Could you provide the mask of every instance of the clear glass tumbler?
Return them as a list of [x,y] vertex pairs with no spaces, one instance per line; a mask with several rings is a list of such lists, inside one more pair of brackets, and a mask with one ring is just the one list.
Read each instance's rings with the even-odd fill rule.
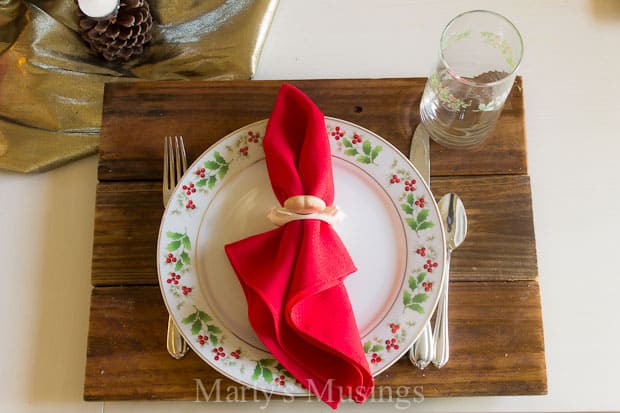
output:
[[441,36],[439,60],[432,72],[426,84],[420,107],[421,120],[433,140],[442,145],[451,148],[467,148],[480,143],[488,137],[501,113],[505,101],[512,87],[523,52],[523,44],[520,34],[514,25],[504,17],[492,11],[475,10],[458,15],[447,25]]

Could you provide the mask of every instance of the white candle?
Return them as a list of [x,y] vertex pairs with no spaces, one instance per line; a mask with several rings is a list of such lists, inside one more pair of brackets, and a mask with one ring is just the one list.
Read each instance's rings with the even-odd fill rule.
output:
[[78,4],[81,11],[86,15],[92,18],[104,18],[109,16],[115,12],[119,5],[119,0],[78,0]]

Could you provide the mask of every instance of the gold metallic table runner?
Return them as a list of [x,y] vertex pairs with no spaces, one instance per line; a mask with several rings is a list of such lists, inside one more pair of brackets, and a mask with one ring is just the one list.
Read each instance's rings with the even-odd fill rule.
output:
[[77,26],[76,3],[72,0],[25,1],[0,0],[0,169],[24,172],[40,172],[96,152],[98,148],[104,83],[121,80],[248,79],[254,73],[258,58],[279,0],[205,0],[198,2],[175,0],[149,0],[155,23],[152,42],[147,46],[144,54],[126,63],[108,62],[92,53],[79,36]]

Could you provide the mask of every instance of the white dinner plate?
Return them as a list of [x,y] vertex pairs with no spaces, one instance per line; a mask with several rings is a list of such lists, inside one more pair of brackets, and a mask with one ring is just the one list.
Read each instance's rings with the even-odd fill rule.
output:
[[[248,320],[246,302],[241,287],[224,251],[224,245],[274,228],[266,216],[271,208],[279,205],[272,191],[267,172],[262,142],[267,121],[263,120],[246,126],[226,136],[203,153],[188,170],[171,197],[161,222],[158,244],[157,260],[160,286],[168,311],[192,349],[211,366],[224,375],[248,387],[285,395],[304,395],[308,392],[273,358],[253,332]],[[345,282],[356,317],[364,350],[373,376],[379,374],[400,358],[414,342],[436,306],[443,278],[445,246],[442,224],[434,198],[414,167],[396,148],[372,132],[347,121],[326,117],[326,126],[331,146],[334,174],[335,202],[346,215],[345,220],[335,227],[358,268]]]

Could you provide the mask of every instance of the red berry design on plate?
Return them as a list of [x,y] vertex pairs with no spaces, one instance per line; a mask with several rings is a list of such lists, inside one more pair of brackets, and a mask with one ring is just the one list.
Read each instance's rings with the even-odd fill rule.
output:
[[238,359],[240,358],[241,351],[239,348],[238,350],[232,351],[230,354],[233,358]]
[[248,142],[253,143],[258,143],[258,141],[260,136],[261,135],[257,132],[248,131]]
[[240,151],[240,153],[244,156],[248,156],[248,147],[246,146],[242,146],[244,147],[241,147],[239,151]]
[[427,292],[431,291],[432,287],[433,287],[433,283],[431,282],[423,282],[422,285],[423,289],[424,287],[425,292]]
[[186,296],[192,292],[192,288],[184,286],[181,287],[182,291],[182,293],[185,297]]
[[173,272],[171,272],[170,274],[170,278],[166,280],[168,284],[178,285],[179,283],[179,281],[178,281],[181,277],[180,275]]
[[423,257],[426,256],[426,249],[425,247],[421,247],[416,250],[416,253]]
[[184,206],[188,209],[195,209],[196,207],[196,206],[193,202],[192,200],[188,200],[187,204]]
[[437,262],[433,262],[432,260],[428,259],[426,263],[425,263],[423,267],[429,272],[433,272],[433,268],[439,267]]
[[391,323],[390,322],[389,326],[391,330],[392,334],[395,334],[400,328],[399,324]]
[[352,145],[353,144],[361,143],[362,141],[362,140],[361,136],[356,133],[354,133],[352,141]]
[[275,378],[274,381],[275,383],[281,385],[279,386],[283,386],[285,385],[285,381],[286,377],[284,375],[280,375],[280,376]]
[[334,140],[339,140],[340,138],[344,136],[345,133],[341,131],[340,127],[338,126],[336,126],[334,130],[334,131],[331,132],[331,136],[332,136],[336,139]]
[[166,257],[166,263],[173,263],[177,261],[177,259],[172,253],[168,253]]
[[182,188],[185,192],[186,190],[186,195],[191,195],[191,194],[196,192],[196,189],[194,184],[193,183],[189,183],[189,185],[183,185]]
[[185,192],[186,190],[186,195],[191,195],[191,194],[196,192],[196,189],[194,184],[193,183],[189,183],[189,185],[183,185],[182,188]]
[[206,169],[204,168],[198,168],[197,170],[196,168],[195,174],[201,178],[204,178],[205,176]]
[[419,208],[424,208],[425,206],[425,201],[424,197],[422,197],[415,201],[415,205],[421,207]]
[[225,352],[224,352],[222,347],[218,347],[220,348],[213,348],[212,352],[214,353],[214,360],[218,360],[221,358],[225,358],[226,356]]
[[395,338],[390,339],[392,340],[389,339],[385,341],[386,348],[388,351],[393,350],[391,349],[398,350],[399,349],[399,345],[397,343]]
[[400,183],[401,181],[401,180],[398,176],[394,174],[390,180],[391,185],[392,184],[396,183]]
[[204,345],[209,339],[208,336],[198,335],[197,338],[200,345]]
[[417,181],[414,179],[410,179],[412,180],[405,180],[404,183],[405,187],[405,191],[415,191],[416,189],[414,185],[415,185]]
[[379,357],[377,353],[373,353],[371,357],[371,363],[373,364],[380,363],[382,361],[381,357]]

